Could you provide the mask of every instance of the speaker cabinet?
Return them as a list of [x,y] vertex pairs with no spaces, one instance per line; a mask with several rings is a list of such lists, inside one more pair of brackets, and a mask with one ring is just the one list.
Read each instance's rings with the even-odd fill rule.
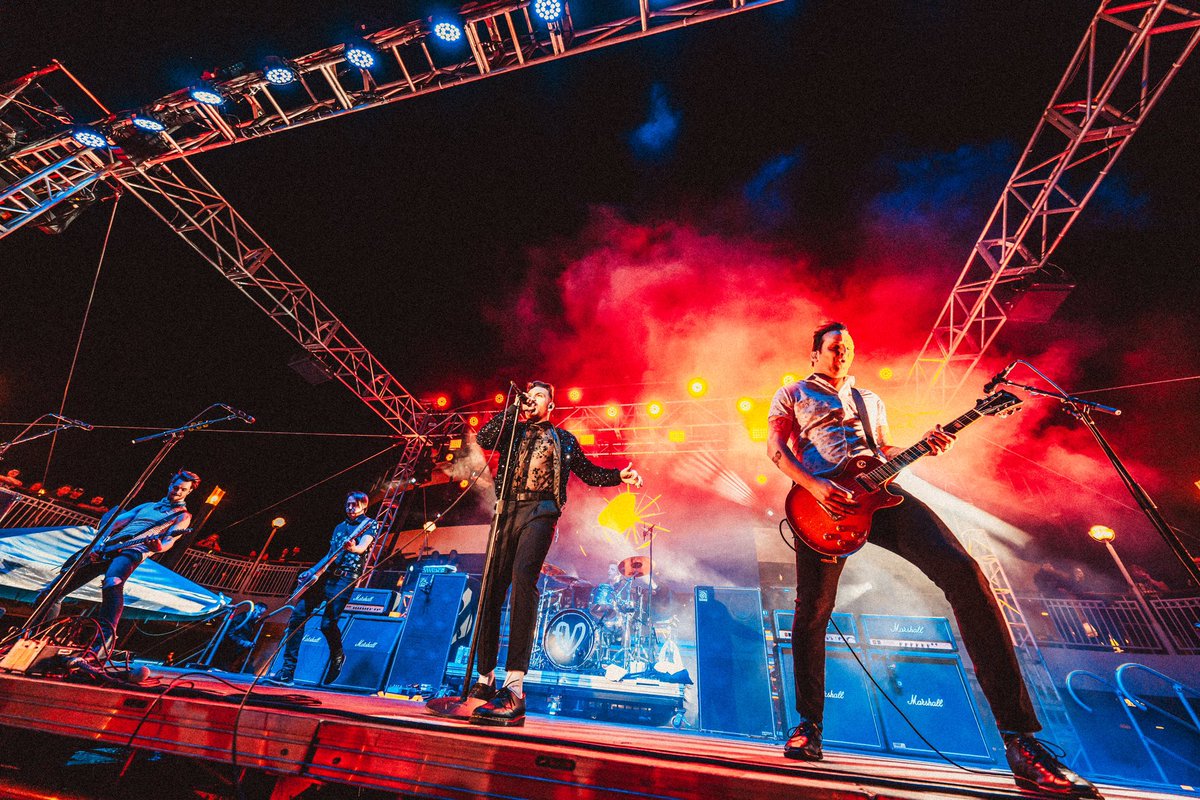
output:
[[695,611],[699,723],[701,730],[759,737],[773,737],[774,717],[770,686],[760,593],[757,589],[697,586],[695,590]]
[[[825,671],[826,677],[823,738],[826,743],[838,746],[879,751],[884,748],[883,735],[868,679],[850,653],[843,647],[836,649],[830,644],[825,656]],[[789,730],[800,722],[795,705],[794,664],[792,645],[783,645],[777,648],[785,721]],[[839,620],[839,626],[850,636],[845,626]]]
[[452,642],[460,638],[461,628],[471,624],[474,616],[468,612],[475,593],[466,593],[468,577],[465,573],[432,574],[424,573],[417,580],[408,610],[406,623],[401,636],[397,656],[385,682],[388,693],[407,693],[412,688],[430,687],[436,690],[442,683]]
[[325,685],[331,688],[376,692],[381,688],[404,624],[402,619],[372,615],[352,615],[344,625],[342,634],[345,662],[336,680]]
[[[294,678],[297,683],[306,684],[318,684],[322,682],[328,664],[329,650],[325,637],[320,630],[322,617],[318,615],[306,620],[302,633],[296,634],[302,637]],[[276,672],[282,668],[283,656],[283,646],[281,645],[272,662],[271,671]]]

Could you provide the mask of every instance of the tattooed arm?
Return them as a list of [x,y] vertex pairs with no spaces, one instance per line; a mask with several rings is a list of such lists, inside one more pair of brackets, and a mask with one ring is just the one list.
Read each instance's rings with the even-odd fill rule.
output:
[[776,416],[768,419],[768,455],[776,466],[795,483],[813,494],[823,505],[837,512],[846,513],[852,511],[855,505],[852,495],[848,490],[826,478],[815,476],[804,469],[800,461],[792,450],[789,443],[794,423],[791,417]]

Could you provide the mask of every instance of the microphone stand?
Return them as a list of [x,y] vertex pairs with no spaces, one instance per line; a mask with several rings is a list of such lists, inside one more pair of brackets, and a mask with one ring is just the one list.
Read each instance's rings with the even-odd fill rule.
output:
[[[480,595],[464,676],[464,683],[461,694],[462,701],[466,700],[472,683],[475,658],[478,646],[479,622],[481,614],[485,612],[487,607],[486,602],[491,585],[491,572],[496,555],[500,518],[503,511],[512,477],[513,458],[518,412],[514,417],[510,432],[503,463],[508,464],[509,468],[506,472],[504,481],[499,488],[496,507],[488,537],[483,571],[481,577]],[[521,395],[517,392],[514,396],[513,406],[519,406]],[[500,472],[500,462],[497,463],[497,473]]]
[[1050,398],[1059,402],[1069,414],[1084,424],[1091,433],[1111,463],[1125,486],[1158,533],[1182,564],[1193,581],[1200,587],[1200,569],[1178,535],[1162,515],[1154,501],[1130,473],[1102,433],[1092,417],[1092,411],[1098,411],[1116,416],[1122,414],[1119,409],[1067,394],[1058,385],[1030,363],[1022,360],[1017,363],[1023,363],[1058,391],[1050,392],[1026,385],[1004,380],[1003,383],[1037,396]]
[[215,419],[197,421],[198,418],[220,404],[212,404],[195,416],[185,425],[132,440],[133,444],[165,438],[164,444],[146,467],[122,500],[111,508],[100,521],[94,539],[80,552],[81,556],[68,564],[42,593],[25,624],[25,631],[31,631],[41,624],[52,606],[57,602],[59,594],[84,564],[89,562],[88,555],[109,536],[113,523],[140,492],[150,477],[186,432],[201,429],[220,422],[238,419],[236,413]]
[[55,416],[48,413],[42,415],[23,429],[14,440],[6,442],[0,442],[0,460],[3,460],[4,454],[11,448],[17,445],[26,443],[61,431],[73,428],[91,429],[91,427],[77,421],[73,421],[67,424],[55,425],[49,429],[36,434],[25,436],[28,432],[48,416]]

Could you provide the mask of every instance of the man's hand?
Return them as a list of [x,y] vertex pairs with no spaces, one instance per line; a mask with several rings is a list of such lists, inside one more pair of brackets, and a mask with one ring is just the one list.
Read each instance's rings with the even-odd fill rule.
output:
[[956,437],[954,434],[944,431],[940,425],[936,425],[934,429],[926,433],[923,439],[930,447],[932,451],[930,454],[935,456],[947,451],[952,447]]
[[643,480],[639,473],[633,468],[633,464],[631,461],[627,467],[620,471],[620,477],[623,482],[637,488],[641,488],[643,484]]
[[844,515],[853,514],[858,508],[858,503],[854,499],[851,491],[826,478],[815,478],[815,483],[807,488],[822,505],[832,512]]
[[355,537],[351,537],[343,543],[343,549],[348,550],[346,551],[352,550],[356,545]]
[[311,572],[306,570],[299,575],[298,579],[298,583],[304,583],[308,581],[311,577]]

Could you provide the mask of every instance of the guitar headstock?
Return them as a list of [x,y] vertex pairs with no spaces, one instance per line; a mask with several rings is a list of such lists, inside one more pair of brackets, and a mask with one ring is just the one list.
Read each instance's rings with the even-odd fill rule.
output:
[[1008,391],[1000,390],[978,400],[975,405],[975,410],[984,415],[1001,417],[1009,415],[1019,410],[1023,400]]

